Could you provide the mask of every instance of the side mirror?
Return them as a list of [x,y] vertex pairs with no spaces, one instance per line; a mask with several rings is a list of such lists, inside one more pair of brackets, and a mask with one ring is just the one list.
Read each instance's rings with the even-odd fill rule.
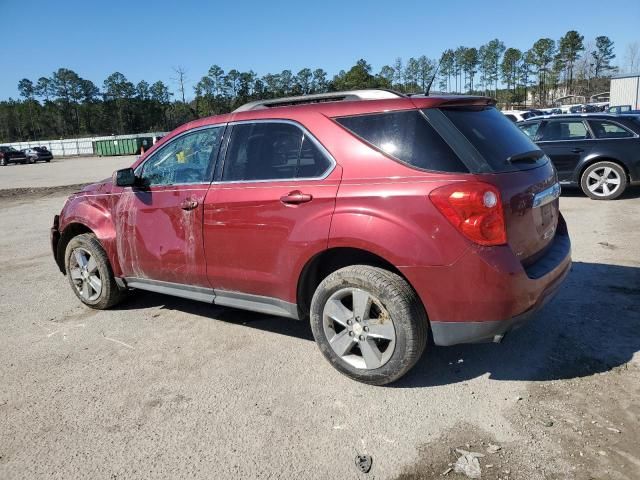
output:
[[113,184],[121,187],[134,186],[136,183],[136,177],[133,168],[126,168],[115,171],[113,175]]

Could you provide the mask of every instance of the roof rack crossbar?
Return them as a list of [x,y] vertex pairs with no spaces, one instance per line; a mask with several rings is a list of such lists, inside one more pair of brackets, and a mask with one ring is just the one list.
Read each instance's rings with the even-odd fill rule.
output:
[[343,101],[376,100],[385,99],[402,98],[406,95],[391,90],[377,89],[363,89],[350,91],[332,92],[280,98],[254,101],[243,105],[236,109],[233,113],[284,106],[291,106],[305,104],[326,102]]

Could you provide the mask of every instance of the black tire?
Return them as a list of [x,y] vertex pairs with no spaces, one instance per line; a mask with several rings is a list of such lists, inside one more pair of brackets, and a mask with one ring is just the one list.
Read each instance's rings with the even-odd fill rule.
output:
[[[625,170],[619,164],[608,161],[601,161],[593,164],[586,168],[581,177],[580,184],[582,190],[589,198],[596,200],[612,200],[621,196],[624,192],[628,184],[628,179]],[[612,172],[610,174],[613,178],[611,179],[620,182],[617,184],[611,184],[611,193],[607,194],[603,187],[602,191],[594,191],[590,190],[590,182],[592,187],[596,180],[589,175],[596,177],[604,168],[610,168]]]
[[[363,265],[354,265],[337,270],[325,278],[317,288],[312,299],[310,316],[313,335],[323,355],[338,371],[357,381],[372,385],[385,385],[398,379],[408,372],[420,358],[426,347],[428,335],[428,321],[424,308],[411,286],[399,275],[380,268]],[[325,332],[324,307],[330,299],[351,288],[363,290],[379,301],[391,320],[395,331],[395,346],[388,360],[378,368],[357,368],[346,361],[334,351]],[[359,348],[360,342],[353,343]]]
[[4,158],[0,158],[0,166],[6,166],[7,164],[7,162],[5,158],[3,157]]
[[29,157],[27,161],[29,164],[33,164],[37,162],[32,158],[34,157]]
[[[107,309],[117,304],[126,296],[126,292],[119,289],[116,283],[111,266],[106,253],[97,239],[94,234],[88,233],[79,235],[71,239],[66,247],[65,256],[65,267],[71,288],[78,298],[86,305],[95,309]],[[72,258],[76,249],[80,249],[89,253],[97,263],[97,270],[101,284],[101,290],[97,298],[91,299],[84,298],[81,292],[81,287],[78,287],[72,276]]]
[[51,159],[46,159],[48,160],[45,160],[46,163],[50,163]]

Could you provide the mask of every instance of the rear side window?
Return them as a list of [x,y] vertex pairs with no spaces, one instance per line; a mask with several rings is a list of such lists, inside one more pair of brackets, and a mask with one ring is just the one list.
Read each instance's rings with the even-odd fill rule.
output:
[[320,177],[330,169],[331,162],[312,140],[298,127],[292,124],[275,122],[260,122],[256,123],[234,125],[227,151],[222,178],[223,181],[246,181],[277,180]]
[[379,150],[402,162],[421,169],[448,172],[457,172],[468,173],[469,171],[449,146],[427,121],[419,111],[415,110],[344,117],[335,119],[338,123]]
[[633,137],[634,134],[621,126],[614,123],[602,120],[589,120],[589,123],[596,138],[600,139],[615,138],[626,138]]
[[471,107],[463,107],[441,108],[443,113],[453,125],[475,148],[485,160],[493,172],[501,172],[533,168],[549,161],[542,157],[534,161],[516,163],[510,163],[507,159],[519,154],[540,150],[537,146],[513,123],[494,107]]
[[581,140],[590,138],[590,134],[585,125],[581,120],[566,120],[562,121],[551,121],[547,123],[543,130],[539,141],[552,141]]
[[519,127],[523,133],[525,133],[528,137],[534,141],[535,141],[536,137],[540,124],[540,122],[534,122],[536,123],[531,123],[523,125],[519,125]]

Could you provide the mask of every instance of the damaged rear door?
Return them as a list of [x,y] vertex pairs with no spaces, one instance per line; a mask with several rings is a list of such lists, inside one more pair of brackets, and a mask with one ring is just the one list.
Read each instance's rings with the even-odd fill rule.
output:
[[215,126],[188,131],[174,138],[148,158],[136,170],[138,186],[124,188],[115,207],[118,256],[124,277],[155,280],[195,286],[208,286],[202,234],[203,216],[203,202],[211,183],[215,163],[225,126]]

